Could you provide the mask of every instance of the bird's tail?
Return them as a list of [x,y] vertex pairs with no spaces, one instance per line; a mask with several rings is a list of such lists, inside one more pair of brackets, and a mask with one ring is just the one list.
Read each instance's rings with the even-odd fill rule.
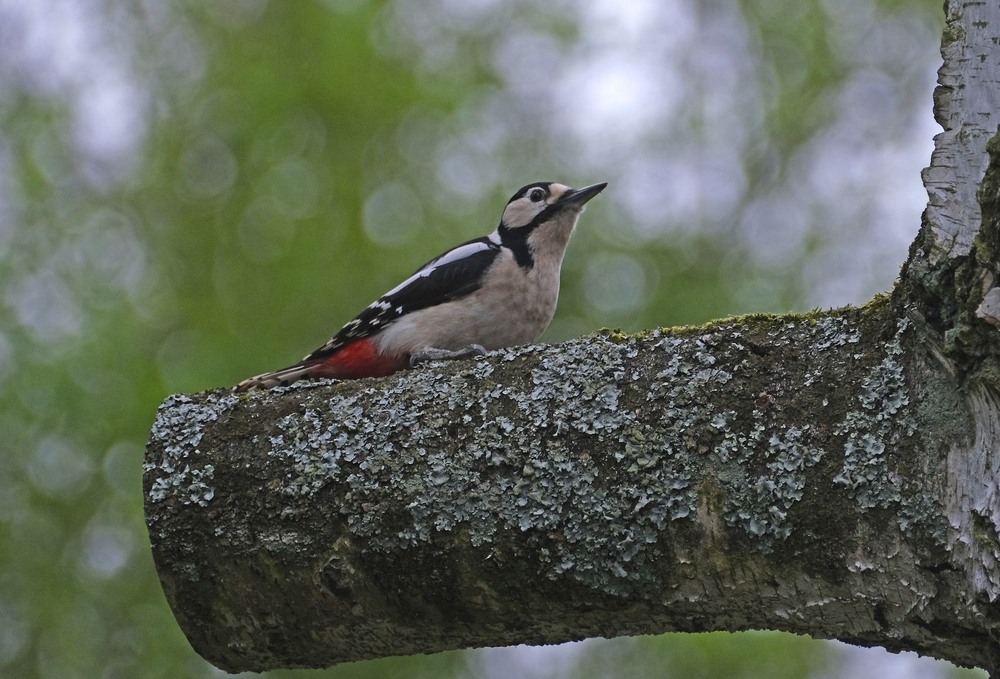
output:
[[268,372],[245,379],[234,387],[234,391],[239,392],[255,389],[265,389],[280,386],[287,386],[298,380],[309,376],[315,364],[298,364],[276,371]]
[[307,356],[295,365],[276,371],[264,373],[244,380],[234,387],[234,391],[239,392],[257,388],[264,389],[279,386],[286,386],[300,379],[313,378],[352,379],[386,376],[409,366],[409,353],[381,354],[375,342],[368,338],[363,338],[344,345],[337,345],[329,350],[322,348]]

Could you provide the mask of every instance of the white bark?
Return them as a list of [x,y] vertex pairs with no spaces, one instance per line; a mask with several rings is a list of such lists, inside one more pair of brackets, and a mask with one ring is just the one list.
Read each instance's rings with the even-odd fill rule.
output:
[[945,130],[935,137],[935,147],[930,164],[923,176],[929,199],[926,215],[933,236],[930,250],[925,256],[935,265],[940,257],[953,258],[968,255],[980,225],[980,208],[976,193],[988,162],[985,143],[996,134],[1000,112],[1000,53],[993,41],[999,32],[1000,10],[995,2],[949,0],[946,5],[947,22],[942,42],[943,64],[939,71],[939,86],[935,94],[935,118]]
[[[970,352],[954,346],[971,328],[970,309],[975,308],[975,315],[994,325],[1000,289],[994,287],[998,265],[994,253],[983,247],[977,254],[972,245],[983,229],[979,192],[989,160],[987,144],[997,133],[1000,122],[1000,4],[993,2],[961,2],[953,0],[946,4],[947,22],[942,44],[943,64],[939,72],[939,86],[935,94],[935,114],[944,131],[936,136],[932,163],[923,176],[929,195],[924,246],[915,259],[925,259],[933,274],[923,272],[919,261],[908,266],[922,282],[942,278],[964,265],[971,254],[982,260],[961,287],[938,289],[937,280],[926,286],[944,305],[955,304],[956,312],[942,314],[943,327],[936,328],[942,340],[929,348],[952,371],[962,373],[966,380],[965,399],[975,422],[974,437],[956,441],[949,456],[948,508],[950,549],[966,566],[973,590],[979,596],[969,604],[973,611],[995,602],[1000,594],[1000,542],[997,538],[1000,521],[1000,439],[999,382],[977,374],[982,365],[969,368],[970,359],[983,363],[982,350]],[[989,336],[991,329],[980,327],[978,331]],[[987,224],[986,228],[995,232],[997,224]],[[995,203],[997,195],[982,197]],[[982,235],[995,240],[996,233]]]

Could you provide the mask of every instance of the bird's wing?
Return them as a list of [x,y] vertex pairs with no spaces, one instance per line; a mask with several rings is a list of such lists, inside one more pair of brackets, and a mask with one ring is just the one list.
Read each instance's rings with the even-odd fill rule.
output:
[[466,296],[479,288],[484,274],[500,253],[500,245],[488,236],[463,243],[427,263],[404,281],[371,304],[346,325],[328,342],[304,358],[302,362],[310,362],[328,357],[347,344],[376,334],[403,315],[450,301]]

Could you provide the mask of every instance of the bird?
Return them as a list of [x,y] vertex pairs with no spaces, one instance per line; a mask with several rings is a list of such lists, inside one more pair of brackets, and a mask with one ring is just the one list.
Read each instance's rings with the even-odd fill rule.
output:
[[426,361],[459,359],[483,354],[487,351],[535,342],[549,325],[557,305],[563,256],[585,205],[608,185],[605,181],[576,189],[556,182],[536,182],[520,188],[507,202],[498,225],[490,235],[467,241],[434,258],[369,305],[335,334],[328,342],[289,367],[247,378],[234,387],[235,391],[286,386],[298,380],[321,378],[350,379],[385,376]]

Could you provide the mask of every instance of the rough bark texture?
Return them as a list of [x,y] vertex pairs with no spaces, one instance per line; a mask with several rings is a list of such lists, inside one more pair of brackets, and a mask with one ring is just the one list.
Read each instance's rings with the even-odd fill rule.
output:
[[1000,289],[996,289],[1000,172],[985,154],[1000,111],[1000,10],[991,3],[949,4],[936,113],[944,128],[925,178],[932,200],[896,291],[861,308],[786,317],[750,316],[692,329],[654,331],[640,336],[604,334],[552,347],[524,347],[457,364],[432,366],[383,380],[310,384],[238,396],[222,391],[170,398],[162,405],[148,445],[145,481],[147,521],[159,576],[178,621],[199,654],[228,671],[320,666],[349,660],[474,646],[556,642],[593,636],[765,627],[920,653],[1000,672],[1000,400],[996,326],[1000,325]]

